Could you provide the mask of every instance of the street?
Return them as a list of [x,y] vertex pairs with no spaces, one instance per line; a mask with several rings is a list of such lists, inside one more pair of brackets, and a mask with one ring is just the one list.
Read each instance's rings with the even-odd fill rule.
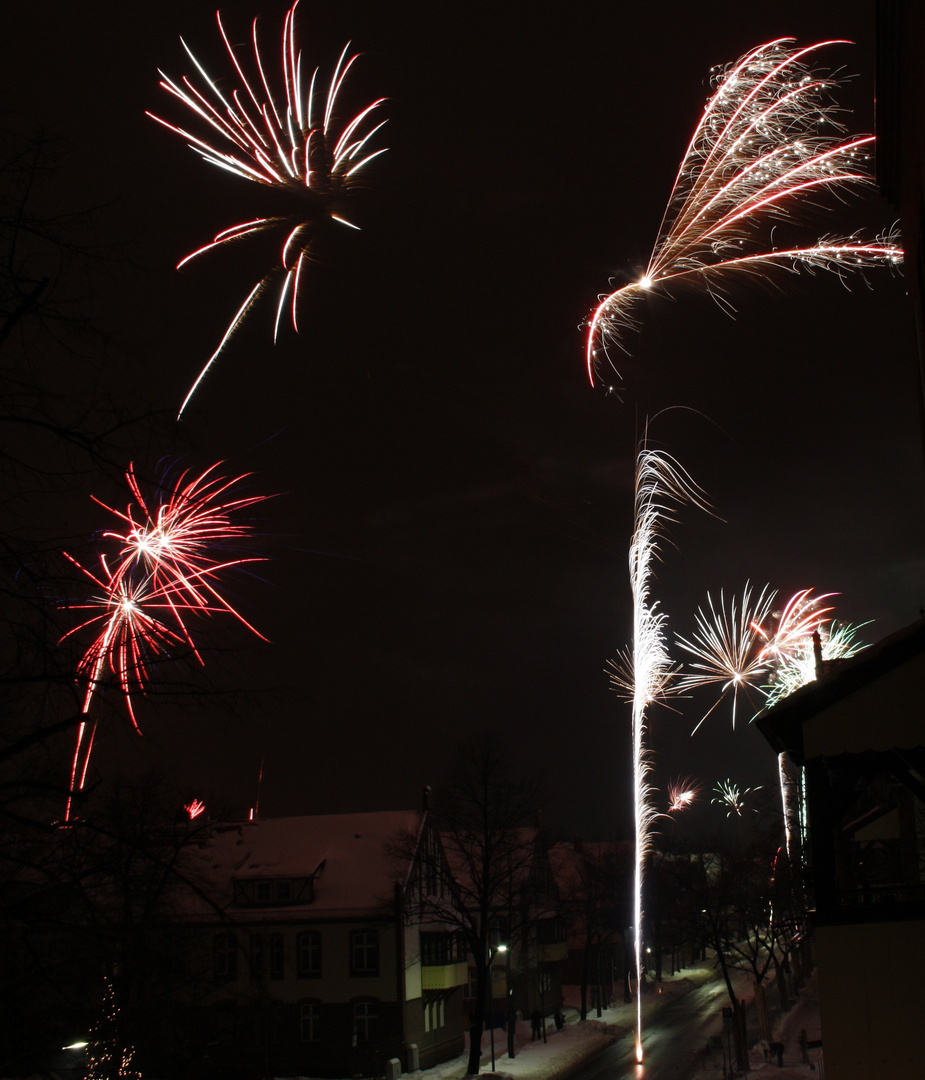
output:
[[714,979],[678,998],[660,1003],[655,989],[651,992],[652,1002],[646,1004],[644,1012],[643,1037],[644,1062],[639,1066],[635,1060],[634,1038],[631,1032],[572,1074],[573,1080],[612,1080],[629,1076],[636,1080],[685,1080],[711,1035],[720,1033],[722,1029],[721,1008],[729,1002],[721,979]]

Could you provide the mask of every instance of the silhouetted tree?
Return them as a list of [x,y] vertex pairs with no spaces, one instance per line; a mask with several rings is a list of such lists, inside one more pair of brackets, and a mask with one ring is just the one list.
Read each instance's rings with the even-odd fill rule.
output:
[[[530,929],[554,886],[537,859],[537,829],[533,826],[538,808],[538,785],[521,778],[509,751],[492,734],[484,733],[462,747],[456,755],[456,766],[434,800],[433,815],[442,843],[417,854],[422,867],[422,887],[408,899],[408,914],[418,920],[439,923],[465,940],[475,972],[475,999],[470,1020],[469,1073],[478,1073],[482,1035],[489,999],[490,966],[500,942],[515,951],[525,943]],[[396,855],[407,856],[410,837],[396,840]]]

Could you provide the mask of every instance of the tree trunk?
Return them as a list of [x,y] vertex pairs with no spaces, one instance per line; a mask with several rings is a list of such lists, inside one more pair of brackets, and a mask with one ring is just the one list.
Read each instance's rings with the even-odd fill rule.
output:
[[589,976],[591,943],[590,938],[586,938],[582,961],[580,993],[580,1020],[583,1021],[587,1019],[588,1007],[588,1002],[587,1004]]
[[759,1028],[760,1039],[770,1044],[771,1038],[771,1030],[764,987],[763,983],[756,981],[755,986],[755,1003]]
[[476,959],[476,995],[470,1020],[469,1035],[470,1045],[467,1071],[468,1075],[477,1075],[480,1069],[481,1043],[488,998],[488,985],[487,981],[490,975],[487,964],[480,964]]

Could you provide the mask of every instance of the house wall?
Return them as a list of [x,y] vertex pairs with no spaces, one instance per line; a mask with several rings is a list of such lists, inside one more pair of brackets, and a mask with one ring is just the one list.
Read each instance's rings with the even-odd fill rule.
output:
[[[189,1075],[231,1080],[237,1075],[382,1076],[389,1057],[404,1057],[402,1004],[399,1000],[398,950],[394,923],[373,920],[297,921],[295,912],[285,924],[276,911],[271,919],[250,917],[200,928],[193,937],[190,964],[213,975],[209,991],[195,1002],[197,1040],[206,1050],[198,1056],[199,1063]],[[376,930],[379,950],[378,975],[351,974],[351,933]],[[321,974],[301,977],[298,972],[297,938],[307,930],[321,935]],[[237,944],[234,978],[215,979],[213,947],[216,936],[234,934]],[[277,933],[283,936],[282,977],[273,977],[270,967],[269,938]],[[375,1015],[369,1039],[356,1027],[354,1005],[367,1004]],[[255,972],[252,963],[252,940],[256,935],[264,940],[262,972]],[[315,1007],[314,1023],[306,1023],[305,1008]]]
[[874,1077],[920,1077],[925,1059],[925,997],[918,986],[925,966],[925,921],[901,921],[889,923],[816,927],[815,936],[826,1080],[870,1080]]
[[858,688],[854,692],[830,707],[820,710],[803,724],[804,751],[807,758],[869,751],[883,751],[920,745],[925,724],[925,654],[916,657],[878,679]]
[[[213,966],[212,943],[217,934],[235,934],[238,946],[235,978],[217,982],[211,1000],[218,1000],[248,996],[256,986],[262,985],[274,1000],[290,1004],[307,997],[333,1002],[346,1002],[363,997],[395,1001],[397,997],[396,967],[397,962],[394,926],[389,922],[363,921],[339,922],[303,921],[284,923],[267,919],[236,920],[232,923],[211,926],[202,932],[202,963]],[[351,975],[350,935],[358,930],[374,930],[378,933],[379,955],[379,975]],[[319,976],[302,976],[298,975],[297,936],[304,931],[315,931],[321,935],[322,949],[321,972]],[[281,934],[283,938],[283,978],[272,978],[269,971],[269,939],[271,934]],[[258,935],[264,937],[264,972],[255,976],[251,966],[251,938]]]

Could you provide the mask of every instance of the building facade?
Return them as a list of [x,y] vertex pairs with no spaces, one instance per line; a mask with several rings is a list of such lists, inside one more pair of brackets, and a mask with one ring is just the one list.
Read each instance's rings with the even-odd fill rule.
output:
[[190,980],[196,995],[185,1002],[202,1045],[198,1070],[204,1076],[377,1076],[431,1066],[459,1054],[463,1048],[463,989],[467,971],[454,935],[438,924],[422,925],[406,917],[408,891],[424,886],[414,859],[396,863],[391,844],[398,835],[415,835],[420,845],[440,843],[422,811],[289,818],[216,825],[195,854],[202,886],[184,917],[188,965],[209,977]]
[[757,718],[756,724],[773,747],[790,761],[800,805],[796,818],[802,833],[794,844],[814,935],[827,1080],[868,1080],[873,1076],[918,1076],[925,1060],[925,1000],[917,988],[918,974],[925,964],[925,622],[919,622],[827,672]]

